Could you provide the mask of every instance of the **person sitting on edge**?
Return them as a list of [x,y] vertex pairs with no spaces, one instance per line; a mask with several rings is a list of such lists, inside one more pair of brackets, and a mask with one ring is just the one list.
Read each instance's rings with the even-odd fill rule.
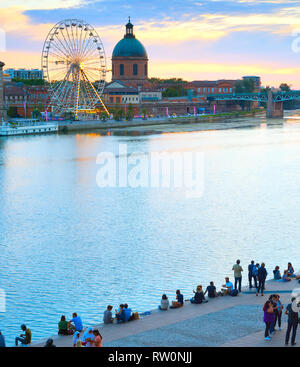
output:
[[58,334],[63,335],[68,335],[68,321],[67,323],[65,315],[62,315],[61,318],[60,322],[58,324]]
[[277,265],[273,271],[274,276],[274,280],[280,280],[281,278],[281,274],[279,269],[279,265],[278,267]]
[[116,314],[117,322],[119,323],[123,321],[124,322],[125,317],[124,306],[125,305],[121,304],[120,303],[119,310],[115,310]]
[[288,270],[284,270],[284,273],[282,279],[284,282],[291,281],[291,277],[290,279]]
[[169,308],[169,301],[167,296],[165,295],[167,294],[163,294],[162,297],[161,301],[161,305],[159,307],[160,310],[168,310]]
[[31,343],[32,333],[31,335],[31,330],[29,328],[28,329],[24,323],[23,325],[22,323],[21,328],[25,333],[26,334],[20,334],[20,337],[16,337],[15,340],[15,345],[18,346],[18,341],[20,341],[22,345],[27,345]]
[[124,306],[124,321],[127,322],[131,319],[131,316],[132,312],[130,308],[128,308],[128,304],[125,303]]
[[44,346],[45,347],[49,348],[50,347],[56,347],[56,344],[55,346],[54,342],[52,338],[49,338],[46,342]]
[[226,277],[225,280],[226,283],[222,286],[224,288],[222,288],[224,292],[225,297],[226,295],[230,295],[233,289],[233,285],[231,281],[230,283],[229,277]]
[[184,298],[179,289],[178,291],[177,289],[176,294],[176,301],[177,299],[176,306],[178,307],[182,307],[184,304]]
[[[73,313],[72,316],[73,317],[68,323],[68,328],[75,328],[75,331],[77,331],[81,332],[83,330],[83,326],[81,318],[76,314],[78,313]],[[73,321],[74,325],[74,326],[71,324]]]
[[288,274],[288,276],[291,277],[295,277],[294,270],[294,269],[291,263],[289,261],[288,266],[288,270],[287,268]]
[[113,319],[112,312],[113,306],[109,305],[108,305],[106,310],[104,312],[104,316],[103,318],[104,324],[108,324],[113,323],[114,317]]
[[204,293],[205,296],[207,292],[209,298],[214,298],[218,296],[217,292],[216,291],[216,286],[215,288],[214,283],[215,282],[211,281],[209,286],[207,286],[206,291]]
[[196,291],[197,292],[193,291],[195,294],[195,296],[189,301],[192,303],[199,304],[207,302],[207,300],[205,298],[204,293],[202,287],[202,285],[198,285]]

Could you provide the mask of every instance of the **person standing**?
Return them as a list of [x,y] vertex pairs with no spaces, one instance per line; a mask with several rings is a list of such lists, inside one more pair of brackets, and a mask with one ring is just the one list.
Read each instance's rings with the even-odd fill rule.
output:
[[[232,270],[234,270],[235,285],[234,289],[235,288],[236,290],[237,288],[240,293],[241,291],[242,273],[243,269],[240,265],[240,260],[238,260],[237,259],[236,264],[233,265]],[[238,289],[237,287],[238,285]]]
[[259,284],[257,290],[256,295],[257,297],[260,291],[261,291],[261,296],[263,296],[263,291],[265,288],[265,281],[267,276],[267,272],[265,268],[265,264],[263,262],[260,267],[258,269],[258,276],[257,274]]
[[271,340],[269,332],[271,326],[274,322],[275,319],[273,307],[270,301],[268,299],[265,304],[263,308],[264,313],[265,331],[265,340]]
[[94,329],[93,332],[95,337],[94,342],[94,347],[103,347],[102,342],[102,337],[98,329]]
[[[296,345],[295,338],[296,340],[296,335],[299,319],[298,313],[299,312],[294,309],[293,304],[296,300],[297,299],[293,297],[291,300],[292,303],[288,304],[284,313],[288,315],[288,324],[287,328],[285,341],[285,345],[288,345],[291,331],[292,331],[291,345]],[[295,308],[297,307],[296,305]]]
[[280,300],[280,295],[278,294],[274,295],[276,296],[277,312],[275,314],[275,318],[274,327],[276,327],[276,322],[278,325],[278,330],[281,331],[281,321],[282,315],[283,305]]
[[252,283],[252,279],[254,280],[254,284],[255,288],[257,288],[257,284],[256,273],[256,267],[253,260],[252,260],[250,264],[248,266],[248,275],[249,285],[249,289],[251,289],[253,288]]

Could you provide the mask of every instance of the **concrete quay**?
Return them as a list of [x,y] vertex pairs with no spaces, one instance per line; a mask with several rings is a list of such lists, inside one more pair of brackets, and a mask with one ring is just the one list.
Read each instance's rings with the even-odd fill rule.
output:
[[[196,124],[199,130],[210,130],[230,128],[247,127],[257,126],[261,123],[256,120],[251,122],[243,120],[246,117],[251,117],[258,116],[265,117],[265,111],[259,111],[259,112],[243,114],[236,113],[236,115],[225,115],[227,114],[214,115],[192,116],[187,117],[165,118],[167,117],[161,118],[135,119],[128,121],[120,121],[110,120],[106,121],[94,120],[72,121],[59,121],[58,126],[59,132],[68,133],[66,132],[93,130],[98,130],[107,131],[113,129],[128,129],[133,128],[148,127],[183,124],[187,125]],[[222,121],[222,127],[217,125]],[[226,127],[224,126],[224,122],[229,125]]]
[[[264,341],[263,305],[271,293],[280,294],[282,303],[286,306],[290,301],[292,291],[300,286],[297,280],[285,282],[271,280],[266,283],[266,290],[264,296],[256,296],[254,290],[250,291],[246,286],[237,297],[229,296],[210,299],[208,303],[197,305],[186,302],[183,308],[171,309],[167,311],[152,310],[150,316],[142,316],[140,320],[119,324],[106,325],[100,324],[93,326],[99,329],[103,337],[103,347],[208,347],[212,346],[241,347],[273,347],[284,346],[285,333],[287,316],[283,314],[282,319],[282,331],[277,331],[270,341]],[[57,347],[72,347],[72,336],[53,336],[54,342]],[[31,347],[42,347],[47,338],[31,344]],[[300,330],[297,337],[297,346],[300,346]],[[98,315],[101,320],[103,315]],[[158,296],[158,305],[160,300]]]

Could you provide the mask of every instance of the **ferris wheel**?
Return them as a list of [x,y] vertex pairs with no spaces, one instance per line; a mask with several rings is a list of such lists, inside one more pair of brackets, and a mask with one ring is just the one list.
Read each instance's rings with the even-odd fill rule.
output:
[[44,73],[44,77],[50,84],[50,102],[46,109],[56,113],[60,113],[69,112],[74,113],[76,120],[79,113],[89,113],[101,109],[110,115],[101,97],[105,85],[106,69],[106,59],[103,44],[97,32],[92,26],[82,20],[72,19],[68,19],[59,22],[51,29],[44,43],[42,54],[42,69]]

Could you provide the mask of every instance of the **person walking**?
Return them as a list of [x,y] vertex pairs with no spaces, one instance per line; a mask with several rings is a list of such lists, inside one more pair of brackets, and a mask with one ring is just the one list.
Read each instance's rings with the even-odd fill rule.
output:
[[275,319],[273,307],[270,301],[268,299],[265,304],[263,308],[264,313],[265,331],[264,337],[265,335],[265,340],[268,340],[268,342],[271,338],[269,333],[270,329],[271,326]]
[[253,288],[252,284],[252,280],[253,278],[255,288],[257,288],[256,269],[256,267],[254,263],[254,260],[252,260],[250,264],[248,266],[248,275],[249,285],[249,289],[251,289]]
[[267,276],[267,272],[265,268],[265,264],[263,263],[262,263],[258,270],[258,276],[257,274],[259,284],[257,289],[256,296],[258,296],[259,292],[261,292],[261,296],[263,296],[263,291],[265,288],[265,281]]
[[[236,290],[237,288],[240,293],[241,291],[242,273],[243,269],[240,264],[240,260],[238,260],[237,259],[236,264],[233,265],[232,270],[234,270],[235,285],[234,289],[235,288]],[[237,287],[238,285],[238,289]]]
[[285,345],[288,345],[291,331],[292,331],[291,345],[296,345],[295,338],[296,340],[296,335],[299,319],[299,314],[297,310],[297,305],[294,306],[293,304],[296,300],[295,296],[291,300],[292,303],[288,304],[284,313],[288,315],[288,324],[287,328],[285,341]]

